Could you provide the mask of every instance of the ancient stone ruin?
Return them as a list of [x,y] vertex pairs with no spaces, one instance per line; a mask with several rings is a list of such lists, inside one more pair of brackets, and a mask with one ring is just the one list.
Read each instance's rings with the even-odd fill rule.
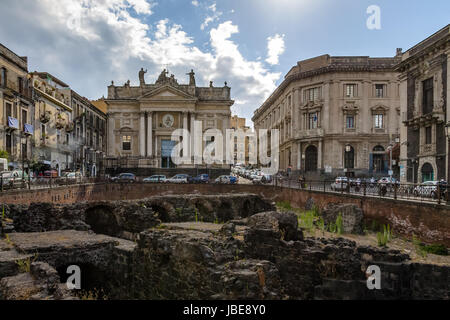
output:
[[[68,265],[78,265],[82,271],[82,289],[86,292],[97,290],[109,299],[423,299],[449,299],[449,267],[412,262],[407,254],[394,250],[357,245],[354,241],[341,238],[330,239],[306,237],[299,226],[297,215],[292,212],[277,212],[273,204],[253,194],[224,194],[205,196],[156,196],[140,200],[87,202],[64,205],[41,204],[4,206],[7,218],[10,223],[7,236],[0,240],[0,298],[5,299],[76,299],[83,298],[74,290],[68,290],[66,284]],[[358,222],[360,212],[356,208],[332,206],[324,211],[324,216],[332,220],[336,212],[343,212],[345,225],[348,230],[359,231]],[[378,265],[382,271],[381,290],[368,290],[366,270],[369,265]]]

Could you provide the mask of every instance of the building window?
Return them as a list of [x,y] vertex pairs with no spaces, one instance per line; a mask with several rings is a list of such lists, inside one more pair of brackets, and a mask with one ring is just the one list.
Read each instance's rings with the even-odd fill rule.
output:
[[346,128],[350,129],[354,129],[355,125],[354,127],[354,117],[352,114],[351,116],[347,116],[346,119]]
[[386,85],[382,84],[375,84],[375,97],[377,98],[381,98],[385,97],[386,89]]
[[432,112],[433,110],[433,78],[431,78],[424,81],[423,82],[423,103],[422,110],[423,114],[427,114]]
[[7,72],[6,68],[0,68],[0,86],[5,87],[6,87],[7,83]]
[[45,139],[46,135],[46,128],[45,124],[41,124],[41,135],[42,139]]
[[21,94],[23,94],[23,79],[22,77],[18,77],[18,92]]
[[7,126],[8,124],[8,117],[11,117],[12,115],[12,104],[7,102],[5,104],[5,121]]
[[130,151],[131,149],[131,136],[123,136],[122,141],[122,149],[125,151]]
[[357,85],[355,84],[347,84],[345,87],[345,96],[348,98],[352,98],[357,96]]
[[429,126],[425,128],[425,144],[431,144],[432,142],[432,128],[433,127]]
[[308,129],[314,129],[318,127],[318,116],[317,112],[313,112],[315,113],[309,113],[308,116],[309,119],[308,126],[309,124]]
[[383,128],[383,114],[375,114],[374,117],[374,126],[376,129],[380,129]]
[[[316,88],[311,88],[304,91],[304,101],[307,102],[319,100],[321,97],[321,87],[314,87]],[[289,100],[289,104],[290,106],[290,102]]]
[[21,123],[21,127],[23,131],[24,129],[24,124],[28,123],[27,122],[27,110],[23,109],[22,108]]
[[12,144],[13,146],[12,139],[12,135],[8,133],[7,135],[6,133],[6,150],[8,153],[8,154],[12,155]]

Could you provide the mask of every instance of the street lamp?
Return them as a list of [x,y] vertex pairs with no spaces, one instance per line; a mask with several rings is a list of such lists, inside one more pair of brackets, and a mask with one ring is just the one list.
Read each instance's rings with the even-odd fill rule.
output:
[[[445,126],[445,134],[447,138],[448,146],[446,151],[447,157],[447,183],[450,182],[450,172],[449,174],[450,168],[450,154],[448,151],[448,147],[450,147],[450,122],[446,122],[448,123]],[[450,200],[448,192],[450,191],[448,188],[448,184],[447,186],[446,195],[446,199],[447,205],[450,205]]]
[[392,166],[392,151],[393,147],[391,143],[388,147],[388,149],[390,154],[390,158],[389,171],[390,181],[392,181],[392,173],[393,175]]

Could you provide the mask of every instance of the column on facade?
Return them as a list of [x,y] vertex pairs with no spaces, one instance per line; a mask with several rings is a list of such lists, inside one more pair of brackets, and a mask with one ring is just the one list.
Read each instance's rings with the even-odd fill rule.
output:
[[190,153],[192,163],[194,163],[194,128],[195,114],[194,112],[190,112],[190,132],[191,138],[190,145],[191,155]]
[[153,153],[152,152],[152,117],[153,113],[152,112],[148,112],[147,121],[147,156],[150,157],[151,157]]
[[107,151],[108,155],[113,156],[114,154],[115,139],[114,130],[114,118],[112,113],[109,113],[108,116],[108,149]]
[[317,165],[318,169],[322,169],[322,142],[323,141],[319,140],[318,144],[318,148],[317,161],[318,159]]
[[[183,128],[184,130],[188,130],[188,112],[184,111],[182,112],[183,120]],[[188,150],[184,150],[185,143],[183,140],[183,145],[182,143],[183,149],[183,157],[185,157],[188,153],[189,155],[190,140],[189,143],[187,145]],[[182,138],[184,139],[184,137]]]
[[145,125],[144,112],[141,112],[140,115],[140,123],[139,138],[140,146],[139,148],[141,157],[145,157]]

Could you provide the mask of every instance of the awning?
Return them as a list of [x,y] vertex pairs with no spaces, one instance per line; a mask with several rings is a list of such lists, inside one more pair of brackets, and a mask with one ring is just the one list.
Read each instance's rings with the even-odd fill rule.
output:
[[47,165],[51,165],[51,161],[43,160],[39,160],[39,163],[42,163]]

